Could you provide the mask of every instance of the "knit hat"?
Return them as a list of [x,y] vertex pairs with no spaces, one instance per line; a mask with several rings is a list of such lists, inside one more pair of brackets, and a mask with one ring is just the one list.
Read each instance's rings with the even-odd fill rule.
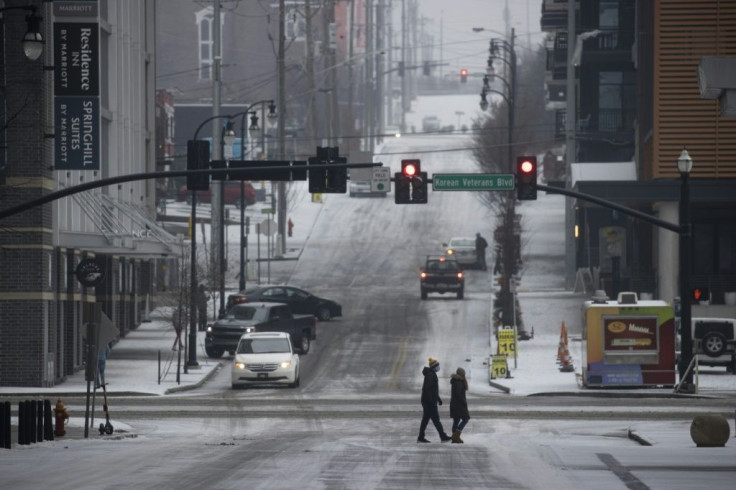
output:
[[464,377],[466,373],[464,369],[460,367],[458,367],[456,371],[456,374],[462,377]]
[[429,362],[429,367],[432,369],[437,368],[435,367],[439,366],[439,361],[435,360],[435,359],[430,357],[428,360]]

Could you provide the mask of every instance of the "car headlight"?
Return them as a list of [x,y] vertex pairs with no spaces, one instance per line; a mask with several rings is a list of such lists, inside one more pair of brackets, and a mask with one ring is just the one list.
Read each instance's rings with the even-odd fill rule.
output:
[[240,369],[242,370],[246,368],[246,367],[245,363],[241,362],[235,362],[234,366],[235,366],[236,369]]
[[246,327],[245,330],[246,333],[251,333],[255,331],[255,328],[253,327]]
[[206,331],[208,333],[212,333],[212,326],[210,325],[208,325]]
[[453,255],[454,253],[455,252],[451,249],[447,249],[447,255]]
[[283,370],[283,368],[287,368],[291,366],[291,361],[285,361],[280,363],[280,366]]

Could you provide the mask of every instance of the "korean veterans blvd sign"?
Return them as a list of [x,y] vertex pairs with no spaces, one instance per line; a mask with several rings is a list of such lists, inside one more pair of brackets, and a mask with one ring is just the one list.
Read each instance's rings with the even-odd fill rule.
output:
[[432,174],[433,191],[472,191],[495,190],[515,190],[515,180],[513,174]]

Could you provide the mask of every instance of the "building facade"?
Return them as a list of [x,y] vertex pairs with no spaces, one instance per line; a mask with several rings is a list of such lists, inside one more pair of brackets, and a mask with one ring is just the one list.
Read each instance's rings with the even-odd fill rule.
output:
[[[569,179],[576,190],[609,200],[676,224],[679,220],[680,179],[676,159],[685,147],[693,159],[693,169],[690,175],[691,201],[693,286],[711,290],[710,305],[694,305],[693,314],[733,316],[736,308],[724,304],[727,292],[736,291],[736,221],[729,209],[736,208],[736,199],[732,191],[736,174],[736,119],[722,116],[718,101],[699,97],[697,69],[701,56],[735,56],[736,3],[724,0],[595,0],[576,3],[574,34],[567,35],[568,4],[563,1],[545,0],[542,11],[542,27],[550,33],[547,82],[551,109],[561,110],[558,98],[568,98],[564,90],[568,40],[577,44],[575,98],[575,129],[576,159],[567,167],[579,171]],[[575,235],[575,270],[591,272],[594,287],[606,290],[610,296],[622,290],[645,291],[670,302],[681,293],[678,287],[678,234],[580,200],[576,202],[575,229],[565,231]]]
[[[62,190],[108,178],[155,171],[154,109],[154,2],[150,0],[103,0],[83,2],[8,1],[4,2],[1,64],[4,94],[5,179],[0,185],[0,212]],[[155,294],[167,263],[181,254],[182,244],[155,223],[155,182],[149,179],[94,188],[33,207],[2,219],[0,226],[0,262],[3,272],[0,282],[0,386],[52,386],[84,367],[84,323],[90,320],[87,306],[98,305],[123,337],[143,320],[147,296]],[[42,19],[43,55],[33,62],[24,57],[20,42],[25,32],[24,12],[11,9],[31,5]],[[99,285],[86,287],[76,278],[80,263],[91,258],[104,274]]]

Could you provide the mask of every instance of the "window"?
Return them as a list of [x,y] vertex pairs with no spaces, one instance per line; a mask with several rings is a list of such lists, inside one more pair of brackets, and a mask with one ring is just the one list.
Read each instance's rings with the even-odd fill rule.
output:
[[599,94],[598,101],[599,111],[598,130],[602,132],[612,132],[632,129],[635,115],[636,93],[635,79],[632,72],[604,72],[599,72]]
[[[213,80],[214,49],[214,30],[213,21],[214,11],[213,7],[208,7],[195,14],[198,31],[198,56],[199,80]],[[220,18],[220,45],[222,48],[222,31],[224,15],[222,12]]]

